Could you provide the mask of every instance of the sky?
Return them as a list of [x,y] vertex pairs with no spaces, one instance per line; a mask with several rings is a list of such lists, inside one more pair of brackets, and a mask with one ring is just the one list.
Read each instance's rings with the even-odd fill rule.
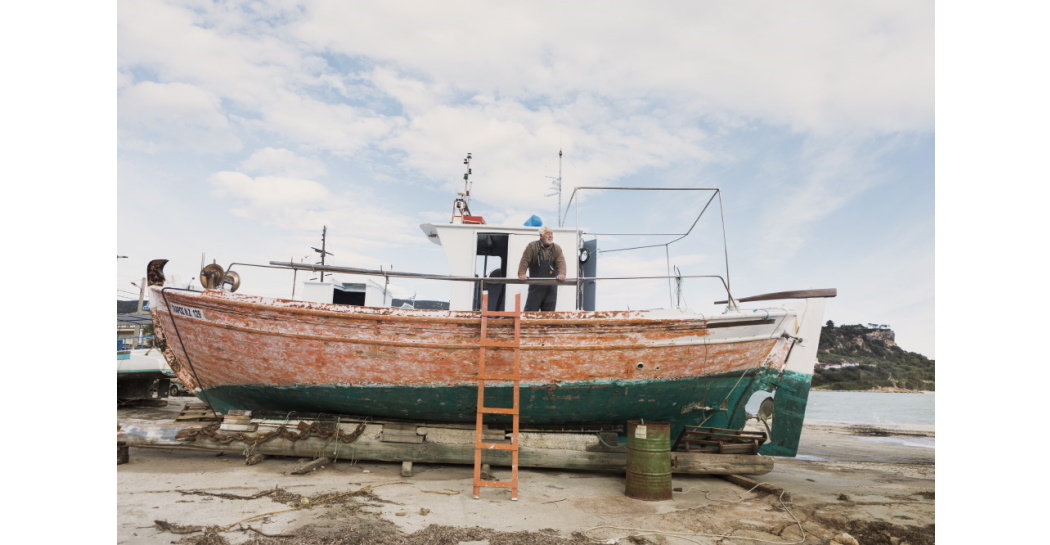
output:
[[[443,273],[446,265],[440,248],[426,240],[418,224],[449,221],[454,194],[463,188],[464,157],[472,153],[471,209],[491,223],[520,225],[534,213],[550,225],[558,222],[552,183],[561,173],[563,207],[575,186],[720,188],[734,296],[807,288],[838,288],[838,297],[828,302],[826,318],[838,323],[886,324],[904,349],[934,357],[934,5],[930,2],[507,2],[233,2],[138,0],[117,2],[117,252],[117,297],[136,300],[147,261],[166,257],[168,277],[188,286],[203,262],[267,264],[271,261],[315,261],[325,227],[328,265]],[[598,197],[592,197],[589,221],[634,228],[682,203],[646,204],[602,216]],[[290,297],[290,274],[255,268],[242,273],[242,292]],[[682,259],[683,274],[708,274],[696,260]]]

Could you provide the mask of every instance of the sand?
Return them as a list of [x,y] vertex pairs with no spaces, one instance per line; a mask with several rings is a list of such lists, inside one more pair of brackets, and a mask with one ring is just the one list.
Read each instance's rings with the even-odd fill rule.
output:
[[[275,456],[247,466],[244,456],[196,451],[132,447],[126,464],[117,465],[117,542],[129,544],[440,544],[461,545],[607,543],[626,544],[748,543],[925,545],[934,543],[935,486],[934,432],[931,427],[874,427],[820,421],[806,425],[798,458],[777,458],[773,472],[749,478],[783,489],[783,496],[752,490],[715,476],[672,476],[673,499],[650,502],[625,497],[625,475],[613,473],[527,469],[519,471],[519,499],[513,502],[507,489],[483,488],[480,499],[472,499],[472,467],[415,463],[411,477],[401,477],[401,464],[338,460],[308,474],[293,474],[306,460]],[[151,410],[118,409],[118,418],[141,418]],[[509,469],[495,467],[495,478],[509,478]],[[180,398],[173,398],[167,410],[180,404]]]

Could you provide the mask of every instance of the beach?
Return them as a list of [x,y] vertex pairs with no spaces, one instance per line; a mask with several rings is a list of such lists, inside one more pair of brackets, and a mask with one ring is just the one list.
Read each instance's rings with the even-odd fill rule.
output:
[[[472,466],[414,464],[411,476],[403,477],[401,464],[337,459],[313,472],[293,474],[308,460],[273,456],[248,466],[245,456],[165,448],[131,447],[128,462],[117,466],[117,542],[131,544],[396,544],[507,545],[580,543],[639,544],[716,543],[871,544],[934,544],[935,502],[935,434],[932,426],[806,421],[797,458],[776,458],[773,471],[735,483],[718,476],[673,474],[671,501],[642,501],[625,496],[625,475],[620,473],[521,468],[519,472],[519,500],[512,501],[509,489],[482,488],[479,500],[472,497]],[[174,397],[165,410],[118,409],[118,420],[171,409],[180,402]],[[510,468],[492,467],[496,479],[510,478]]]

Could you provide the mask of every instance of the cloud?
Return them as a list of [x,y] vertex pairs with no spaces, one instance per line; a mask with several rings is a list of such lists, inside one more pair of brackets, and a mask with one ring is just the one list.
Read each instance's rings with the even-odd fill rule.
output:
[[128,86],[121,90],[118,100],[118,123],[122,147],[151,151],[162,149],[186,149],[206,153],[222,153],[240,149],[241,142],[221,108],[221,100],[217,95],[199,87],[182,83],[163,84],[147,81]]
[[[299,233],[309,233],[311,237],[324,226],[340,232],[341,243],[361,256],[369,249],[373,250],[407,244],[417,244],[421,238],[416,220],[376,206],[371,190],[366,187],[353,187],[352,191],[342,194],[331,191],[324,185],[313,180],[284,176],[268,175],[253,177],[236,171],[223,171],[212,174],[209,178],[213,196],[231,204],[230,213],[237,217],[254,221]],[[277,153],[281,158],[287,158],[287,154]],[[375,237],[376,233],[383,233],[383,237]]]
[[566,199],[574,186],[607,185],[645,168],[665,166],[681,160],[706,160],[714,155],[706,149],[707,135],[701,130],[677,121],[619,111],[616,106],[589,96],[568,104],[530,108],[516,101],[478,96],[462,104],[436,106],[411,115],[406,125],[395,132],[384,144],[391,149],[407,151],[404,165],[435,179],[446,180],[445,187],[450,191],[462,189],[462,171],[449,157],[463,156],[468,151],[474,155],[474,195],[493,206],[538,208],[550,205],[551,201],[544,197],[558,173],[558,149],[564,150],[563,188]]
[[611,6],[607,3],[575,2],[562,6],[553,14],[543,3],[483,4],[470,2],[420,3],[407,10],[399,3],[359,5],[331,0],[314,3],[291,26],[298,40],[345,55],[368,58],[383,66],[396,66],[413,80],[443,84],[448,93],[497,95],[507,100],[523,102],[538,99],[557,103],[593,89],[644,109],[655,103],[692,118],[720,111],[818,133],[870,128],[882,131],[931,130],[933,119],[933,2],[815,2],[803,4],[666,2],[639,9],[629,5]]
[[301,6],[279,3],[228,4],[120,2],[119,25],[121,73],[199,87],[223,102],[226,117],[267,136],[269,142],[351,155],[381,151],[405,156],[404,165],[451,188],[461,174],[439,165],[467,151],[489,158],[490,185],[476,189],[497,205],[540,205],[556,148],[570,153],[577,185],[606,184],[644,169],[692,159],[710,160],[718,154],[710,135],[747,120],[822,134],[850,131],[932,130],[932,5],[903,2],[813,3],[800,6],[745,2],[722,4],[671,2],[639,9],[582,2],[560,7],[556,16],[540,4],[495,5],[469,2],[392,4],[320,1]]
[[214,174],[208,179],[212,186],[214,196],[244,202],[245,206],[233,209],[232,212],[239,217],[256,219],[265,223],[293,229],[302,229],[318,225],[310,219],[319,213],[331,194],[323,185],[310,180],[272,176],[262,176],[253,178],[239,172],[223,171]]
[[279,99],[269,103],[262,113],[263,119],[256,126],[262,130],[278,134],[282,137],[310,148],[333,151],[338,154],[348,155],[373,145],[375,141],[384,138],[399,121],[365,109],[343,104],[334,104],[291,93],[282,93]]
[[246,171],[259,174],[284,176],[296,178],[312,178],[325,175],[327,170],[324,164],[320,161],[299,156],[287,149],[277,149],[268,147],[255,152],[247,159],[240,164],[241,168]]
[[[260,19],[275,14],[253,11],[253,7],[266,6],[261,3],[242,4],[198,2],[168,2],[161,0],[121,0],[118,4],[118,68],[163,82],[181,82],[200,86],[245,108],[257,111],[273,100],[276,92],[310,78],[315,58],[281,36],[279,30],[288,17],[276,17],[270,20]],[[298,11],[290,6],[284,13],[293,14]]]

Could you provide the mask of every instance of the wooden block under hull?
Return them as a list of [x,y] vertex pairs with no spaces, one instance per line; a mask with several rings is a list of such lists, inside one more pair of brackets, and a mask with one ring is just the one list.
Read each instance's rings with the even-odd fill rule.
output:
[[[431,442],[409,443],[393,443],[362,436],[352,443],[343,443],[317,437],[295,440],[280,438],[260,443],[252,451],[264,455],[314,458],[319,451],[332,458],[378,461],[473,465],[474,461],[473,443],[456,444]],[[587,447],[587,451],[562,448],[539,448],[522,445],[519,449],[518,467],[624,472],[626,468],[626,448]],[[175,438],[179,431],[202,427],[202,423],[175,422],[171,423],[140,420],[122,420],[118,439],[137,447],[192,448],[243,454],[245,443],[238,441],[224,443],[199,434],[193,441],[180,441]],[[676,474],[761,475],[773,471],[774,457],[756,455],[671,452],[671,471]],[[484,454],[484,462],[491,465],[509,467],[511,463],[511,452],[494,450]],[[355,426],[344,424],[345,434],[349,436]]]

